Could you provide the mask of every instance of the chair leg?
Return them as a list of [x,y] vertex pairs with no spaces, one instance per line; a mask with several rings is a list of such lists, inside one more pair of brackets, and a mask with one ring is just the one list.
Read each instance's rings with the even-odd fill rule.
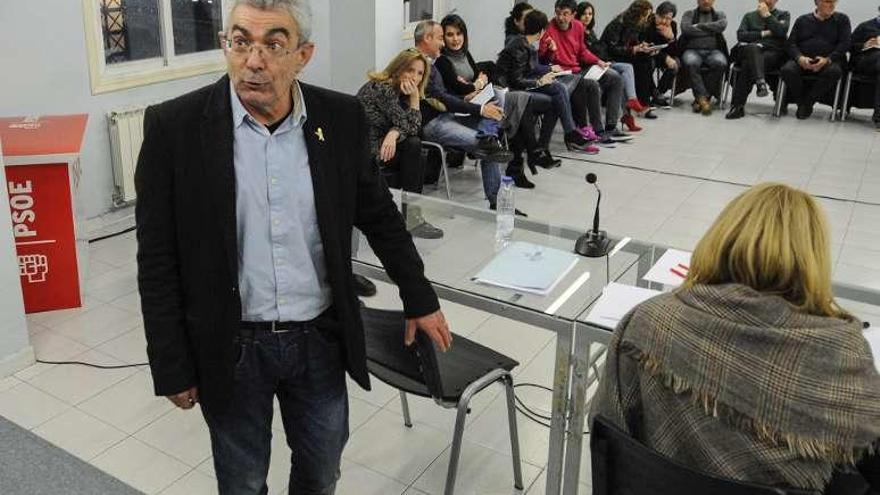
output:
[[843,106],[840,112],[841,118],[842,121],[846,121],[849,116],[851,93],[852,87],[853,73],[849,72],[847,75],[847,79],[846,84],[844,90],[844,95]]
[[399,389],[399,394],[401,402],[401,406],[404,418],[404,423],[406,427],[411,428],[413,427],[411,420],[410,412],[407,397],[405,392]]
[[677,86],[678,73],[676,72],[674,76],[671,91],[669,105],[670,103],[670,107],[675,107],[675,100],[676,96]]
[[842,85],[843,81],[840,78],[837,82],[835,89],[835,93],[833,102],[831,115],[829,120],[832,122],[836,121],[838,117],[838,113],[841,93]]
[[512,458],[514,474],[514,487],[519,490],[523,489],[521,462],[519,446],[518,429],[517,425],[513,383],[512,377],[508,374],[504,379],[507,401],[508,416]]
[[784,105],[785,99],[786,85],[783,79],[780,76],[779,82],[777,88],[777,99],[775,107],[774,106],[773,116],[777,118],[781,116],[782,109]]
[[444,179],[446,190],[447,199],[450,200],[452,199],[451,192],[451,185],[450,185],[448,169],[446,155],[446,151],[441,149],[440,153],[441,159],[441,167]]
[[450,453],[446,483],[444,491],[444,495],[453,495],[454,493],[458,465],[460,458],[461,448],[464,429],[468,412],[468,408],[471,397],[463,395],[458,403],[456,421]]

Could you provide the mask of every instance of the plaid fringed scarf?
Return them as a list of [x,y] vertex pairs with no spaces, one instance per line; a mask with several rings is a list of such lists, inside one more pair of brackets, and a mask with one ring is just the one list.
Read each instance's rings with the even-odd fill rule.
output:
[[860,322],[803,314],[780,297],[761,294],[745,286],[730,284],[683,289],[648,300],[629,313],[618,327],[608,349],[605,371],[592,406],[592,415],[602,414],[657,452],[705,472],[737,480],[822,491],[836,466],[853,465],[880,437],[880,380]]

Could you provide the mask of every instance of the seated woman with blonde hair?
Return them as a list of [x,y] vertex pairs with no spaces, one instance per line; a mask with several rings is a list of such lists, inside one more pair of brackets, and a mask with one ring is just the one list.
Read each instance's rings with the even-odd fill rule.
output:
[[[369,126],[371,148],[373,156],[391,186],[409,192],[422,193],[426,164],[422,157],[420,134],[422,123],[420,107],[428,81],[431,64],[422,53],[414,49],[407,49],[399,53],[384,70],[368,73],[369,81],[360,88],[357,95],[365,110]],[[426,222],[417,206],[404,204],[403,212],[408,230],[415,237],[434,239],[443,237],[443,231]]]
[[827,221],[815,200],[810,195],[781,184],[758,184],[729,203],[695,248],[688,276],[681,288],[641,303],[621,321],[609,345],[605,369],[590,416],[601,415],[658,453],[703,472],[733,480],[823,492],[836,470],[860,464],[863,474],[876,469],[877,458],[872,455],[880,434],[880,379],[860,322],[836,304],[833,297]]

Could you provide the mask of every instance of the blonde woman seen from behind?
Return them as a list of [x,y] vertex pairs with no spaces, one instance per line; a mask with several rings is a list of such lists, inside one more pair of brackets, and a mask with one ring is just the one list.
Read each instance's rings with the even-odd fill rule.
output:
[[681,288],[645,302],[629,313],[619,325],[608,348],[608,359],[590,416],[602,415],[658,453],[706,473],[735,480],[823,492],[837,469],[858,466],[868,479],[877,471],[877,458],[869,455],[880,436],[880,380],[860,322],[835,303],[832,292],[828,228],[824,214],[810,195],[781,184],[760,184],[748,190],[728,204],[694,250],[689,276]]

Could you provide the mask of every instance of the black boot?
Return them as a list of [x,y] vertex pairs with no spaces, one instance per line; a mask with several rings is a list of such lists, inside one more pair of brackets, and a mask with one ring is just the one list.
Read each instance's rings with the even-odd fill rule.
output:
[[513,157],[513,153],[503,147],[496,136],[484,136],[478,139],[478,150],[475,154],[478,158],[497,163],[508,163]]
[[524,173],[520,172],[520,174],[512,177],[514,181],[514,185],[519,188],[528,189],[534,189],[536,185],[527,179]]
[[534,154],[530,156],[528,160],[530,169],[539,166],[546,169],[555,168],[561,166],[562,162],[560,159],[554,159],[547,149],[537,149]]
[[734,120],[743,118],[745,114],[744,111],[744,106],[740,105],[732,105],[730,111],[726,114],[725,118],[729,120]]

